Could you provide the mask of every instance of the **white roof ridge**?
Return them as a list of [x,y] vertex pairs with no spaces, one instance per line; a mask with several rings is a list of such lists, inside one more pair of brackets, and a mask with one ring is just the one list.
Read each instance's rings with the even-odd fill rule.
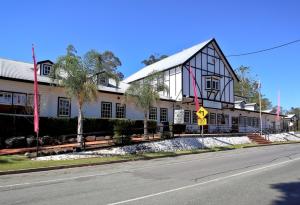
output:
[[133,74],[124,79],[123,81],[127,83],[146,77],[146,76],[154,71],[160,71],[173,67],[177,66],[182,64],[205,46],[215,38],[211,38],[211,39],[205,41],[188,48],[184,49],[165,58],[161,60],[149,65],[142,68]]

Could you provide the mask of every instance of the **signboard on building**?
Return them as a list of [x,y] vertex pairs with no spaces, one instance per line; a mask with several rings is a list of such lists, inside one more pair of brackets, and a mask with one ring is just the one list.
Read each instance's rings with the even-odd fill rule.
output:
[[174,112],[174,124],[184,124],[184,110],[182,109],[175,109]]
[[212,101],[208,100],[203,100],[203,107],[210,108],[222,109],[222,105],[221,102]]

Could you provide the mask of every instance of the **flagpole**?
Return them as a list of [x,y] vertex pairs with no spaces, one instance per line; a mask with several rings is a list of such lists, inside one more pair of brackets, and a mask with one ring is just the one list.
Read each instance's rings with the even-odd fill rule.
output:
[[34,131],[36,134],[36,157],[38,157],[39,145],[39,122],[38,101],[38,91],[37,74],[37,66],[34,49],[34,45],[32,45],[32,54],[34,66]]
[[262,116],[261,101],[261,83],[259,79],[259,101],[260,115],[260,134],[262,137]]

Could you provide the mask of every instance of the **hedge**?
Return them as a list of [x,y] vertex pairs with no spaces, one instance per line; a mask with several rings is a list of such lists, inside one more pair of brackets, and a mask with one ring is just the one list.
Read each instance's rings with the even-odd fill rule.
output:
[[[83,133],[89,133],[97,135],[106,135],[113,136],[117,132],[116,134],[121,135],[143,134],[143,120],[112,119],[98,119],[86,118],[83,122]],[[19,136],[30,136],[34,135],[33,128],[33,117],[13,116],[0,116],[0,146],[5,144],[5,140],[12,137]],[[50,136],[59,140],[66,137],[63,135],[71,135],[76,136],[77,130],[77,118],[56,118],[40,117],[40,136]],[[157,125],[156,121],[148,121],[148,129],[149,133],[155,133],[157,129]]]

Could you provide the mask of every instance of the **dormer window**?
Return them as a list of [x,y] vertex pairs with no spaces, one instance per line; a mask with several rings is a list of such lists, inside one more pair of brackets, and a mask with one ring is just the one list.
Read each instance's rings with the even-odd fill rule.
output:
[[98,80],[97,80],[99,85],[102,85],[107,86],[108,84],[108,78],[103,76],[98,76]]
[[42,73],[44,76],[48,76],[50,74],[51,70],[51,68],[52,66],[48,64],[43,64],[42,69]]
[[218,77],[210,76],[208,77],[206,77],[206,90],[214,90],[219,91],[220,89],[220,79]]
[[38,67],[39,67],[41,77],[42,76],[49,76],[51,72],[52,66],[54,63],[52,61],[48,60],[43,60],[45,61],[41,61],[37,62]]

